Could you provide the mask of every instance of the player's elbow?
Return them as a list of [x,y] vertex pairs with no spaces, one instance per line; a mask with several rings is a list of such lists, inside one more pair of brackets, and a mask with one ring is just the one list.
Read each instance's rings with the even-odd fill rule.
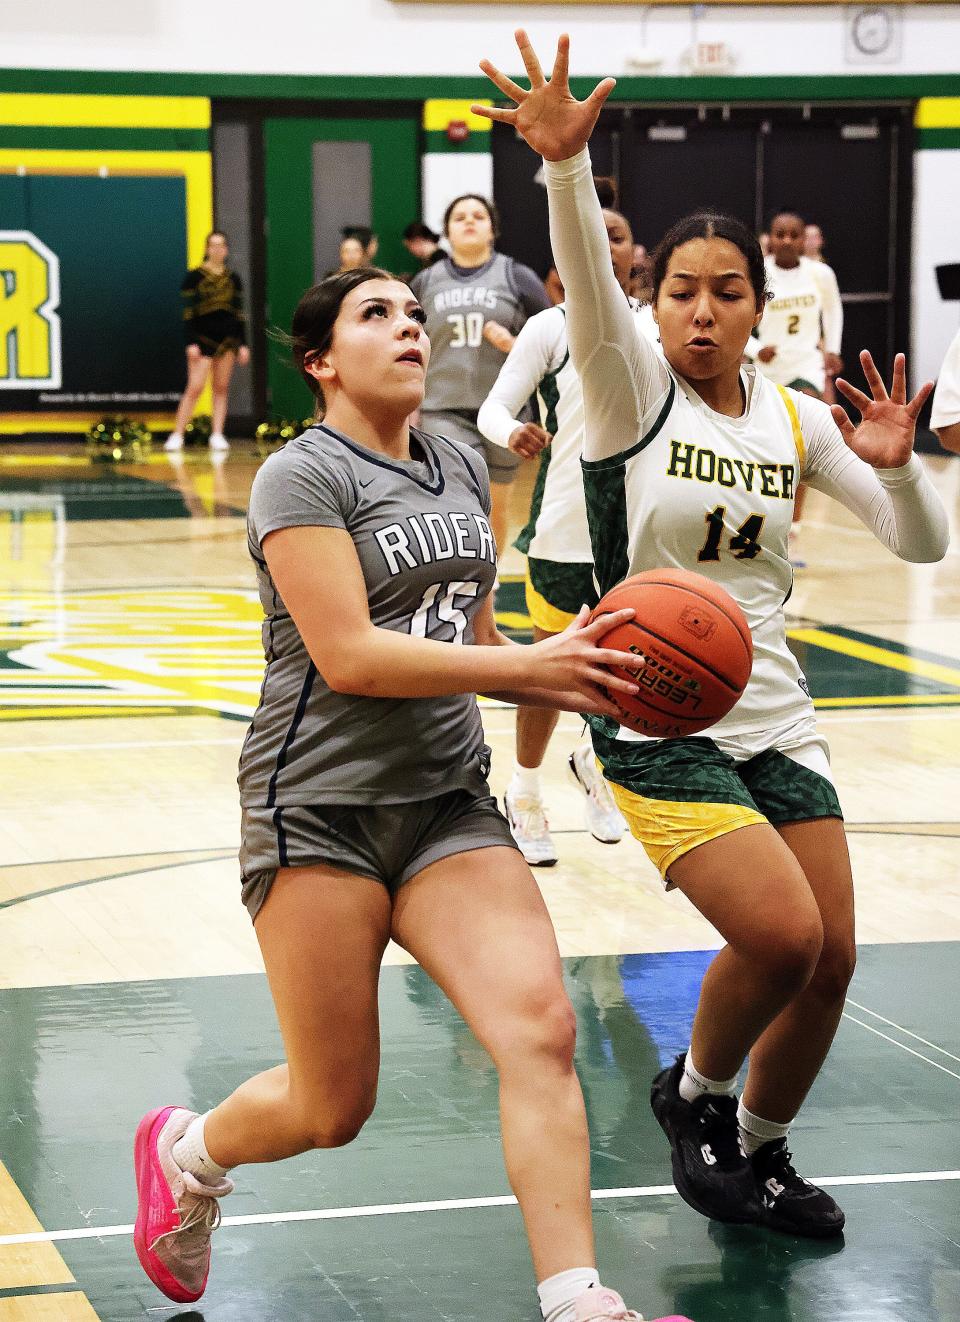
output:
[[341,694],[359,696],[377,696],[377,681],[369,644],[360,640],[340,638],[334,646],[310,647],[310,655],[321,677],[331,691]]
[[905,551],[901,550],[900,558],[909,563],[920,564],[938,563],[945,558],[949,545],[949,529],[944,529],[940,535],[930,539],[923,544],[911,547]]

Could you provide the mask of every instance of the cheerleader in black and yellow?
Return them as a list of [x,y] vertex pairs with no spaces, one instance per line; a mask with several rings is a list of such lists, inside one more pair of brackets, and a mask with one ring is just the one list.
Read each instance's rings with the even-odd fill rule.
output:
[[249,361],[240,277],[227,266],[229,251],[227,236],[218,230],[208,236],[204,260],[200,266],[187,272],[181,287],[188,380],[177,410],[175,428],[163,446],[168,452],[182,450],[184,442],[183,433],[193,414],[199,397],[209,378],[212,386],[212,428],[209,444],[213,451],[226,451],[230,446],[224,436],[229,386],[235,363],[245,364]]

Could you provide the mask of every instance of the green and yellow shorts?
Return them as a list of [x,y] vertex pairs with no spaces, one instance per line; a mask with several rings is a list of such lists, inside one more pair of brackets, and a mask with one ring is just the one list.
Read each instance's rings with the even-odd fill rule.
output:
[[769,746],[756,749],[757,735],[714,740],[703,736],[636,742],[609,737],[613,724],[592,718],[594,748],[624,818],[670,888],[668,872],[672,863],[698,846],[746,826],[765,823],[777,825],[843,815],[831,777],[826,742],[817,733],[813,719],[804,719]]
[[593,563],[565,563],[528,557],[525,590],[527,610],[534,625],[545,632],[559,633],[575,619],[582,605],[594,606],[599,601],[593,578]]

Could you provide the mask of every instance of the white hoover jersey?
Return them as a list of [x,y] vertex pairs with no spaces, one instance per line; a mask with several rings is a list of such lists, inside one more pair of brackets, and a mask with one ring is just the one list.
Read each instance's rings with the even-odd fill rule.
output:
[[796,267],[785,269],[778,266],[773,258],[768,256],[765,260],[768,286],[772,295],[765,308],[755,341],[750,347],[755,351],[766,346],[775,347],[776,353],[770,362],[758,362],[759,371],[777,384],[790,385],[797,381],[806,381],[822,394],[825,386],[823,348],[839,355],[842,332],[842,306],[835,276],[830,266],[801,256]]
[[[876,471],[847,448],[826,404],[768,381],[752,368],[743,369],[744,411],[738,418],[714,412],[636,330],[612,273],[602,214],[593,189],[589,154],[586,150],[573,159],[546,163],[553,249],[566,291],[570,351],[582,384],[586,420],[584,482],[595,569],[602,592],[629,575],[656,567],[678,567],[699,572],[723,586],[743,609],[753,634],[754,668],[746,690],[733,709],[710,733],[735,735],[762,730],[775,734],[811,711],[812,704],[799,665],[787,645],[784,605],[793,584],[786,543],[799,479],[841,501],[900,558],[918,561],[941,559],[949,537],[945,511],[917,456],[901,468]],[[621,728],[619,738],[644,738]]]
[[[477,419],[478,428],[489,441],[506,447],[513,431],[521,425],[517,417],[526,401],[536,393],[541,426],[552,435],[552,442],[541,452],[528,521],[515,543],[532,558],[564,563],[591,563],[592,557],[580,464],[584,441],[583,398],[579,380],[568,355],[565,308],[561,305],[534,315],[522,328]],[[658,331],[650,307],[629,299],[637,334],[643,334],[655,344]]]

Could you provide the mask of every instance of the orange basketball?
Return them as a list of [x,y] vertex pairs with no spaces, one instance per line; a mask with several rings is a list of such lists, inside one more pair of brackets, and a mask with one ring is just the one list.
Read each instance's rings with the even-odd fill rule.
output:
[[635,696],[612,692],[608,695],[620,710],[620,723],[640,733],[659,738],[670,738],[702,732],[729,712],[743,692],[751,673],[753,652],[749,627],[741,608],[724,589],[701,575],[680,569],[656,569],[631,576],[607,592],[592,612],[591,618],[622,608],[633,607],[636,617],[615,627],[601,639],[604,647],[633,652],[637,657],[637,669],[613,671],[638,683],[641,691]]

